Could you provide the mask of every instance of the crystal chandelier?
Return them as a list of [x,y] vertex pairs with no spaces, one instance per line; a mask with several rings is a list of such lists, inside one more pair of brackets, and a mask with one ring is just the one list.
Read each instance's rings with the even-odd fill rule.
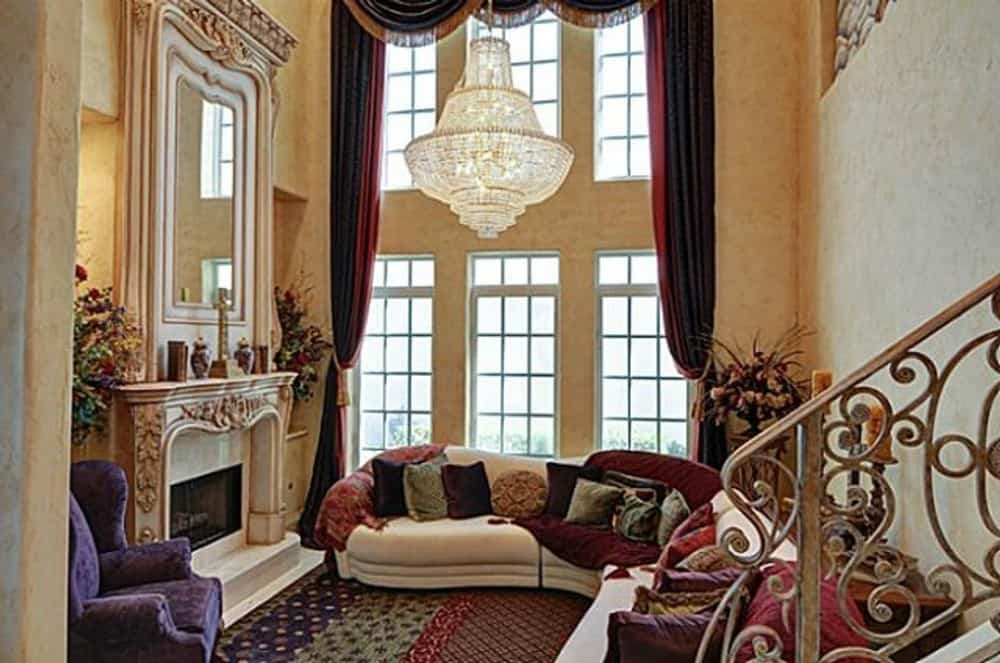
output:
[[524,92],[513,88],[509,45],[504,39],[488,36],[471,41],[464,75],[447,98],[440,120],[434,131],[411,141],[405,149],[405,158],[417,187],[427,195],[447,204],[463,224],[477,231],[479,238],[493,238],[512,225],[527,206],[545,200],[561,188],[573,160],[573,150],[568,144],[543,132],[530,99]]

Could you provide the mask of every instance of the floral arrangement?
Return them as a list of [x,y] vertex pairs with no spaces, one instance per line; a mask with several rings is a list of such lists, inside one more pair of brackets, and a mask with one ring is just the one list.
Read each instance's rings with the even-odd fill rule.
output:
[[734,417],[747,424],[743,434],[752,437],[772,423],[791,412],[805,401],[808,383],[795,377],[794,372],[802,367],[797,358],[803,353],[798,348],[799,343],[806,334],[802,327],[794,326],[784,333],[772,347],[763,347],[756,334],[748,354],[739,346],[731,347],[717,339],[712,339],[712,358],[706,378],[708,387],[703,406],[703,418],[712,420],[718,425],[724,424],[728,418]]
[[317,366],[332,346],[319,326],[306,324],[311,288],[304,285],[305,277],[301,274],[288,289],[274,288],[279,322],[282,332],[281,346],[275,355],[275,365],[281,370],[296,372],[297,376],[293,383],[293,392],[295,401],[306,401],[312,397],[318,378]]
[[72,439],[75,444],[84,444],[93,436],[102,434],[106,430],[113,389],[123,384],[135,381],[141,371],[140,349],[142,342],[140,328],[124,307],[114,305],[111,288],[88,288],[83,285],[88,279],[87,269],[78,264],[75,268],[75,279],[77,294],[74,305],[72,420]]

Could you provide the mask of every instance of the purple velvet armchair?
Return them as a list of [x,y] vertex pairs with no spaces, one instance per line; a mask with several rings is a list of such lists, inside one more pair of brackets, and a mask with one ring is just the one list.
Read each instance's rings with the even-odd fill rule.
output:
[[207,663],[211,660],[220,625],[222,586],[218,579],[201,577],[192,572],[189,540],[181,538],[139,546],[130,546],[126,543],[124,525],[128,489],[124,470],[107,461],[87,461],[73,464],[71,471],[69,542],[69,661]]

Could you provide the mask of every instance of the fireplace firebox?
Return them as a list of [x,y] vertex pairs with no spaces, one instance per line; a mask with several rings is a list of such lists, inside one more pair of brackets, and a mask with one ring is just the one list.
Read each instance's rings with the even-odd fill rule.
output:
[[237,465],[171,485],[170,490],[170,537],[189,537],[192,550],[198,549],[239,530],[241,525],[242,465]]

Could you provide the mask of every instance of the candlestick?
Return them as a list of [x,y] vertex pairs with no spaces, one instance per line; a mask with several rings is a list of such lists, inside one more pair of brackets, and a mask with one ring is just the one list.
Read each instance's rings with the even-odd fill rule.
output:
[[833,382],[833,373],[828,369],[818,369],[811,372],[811,397],[815,398],[822,392],[831,387]]

